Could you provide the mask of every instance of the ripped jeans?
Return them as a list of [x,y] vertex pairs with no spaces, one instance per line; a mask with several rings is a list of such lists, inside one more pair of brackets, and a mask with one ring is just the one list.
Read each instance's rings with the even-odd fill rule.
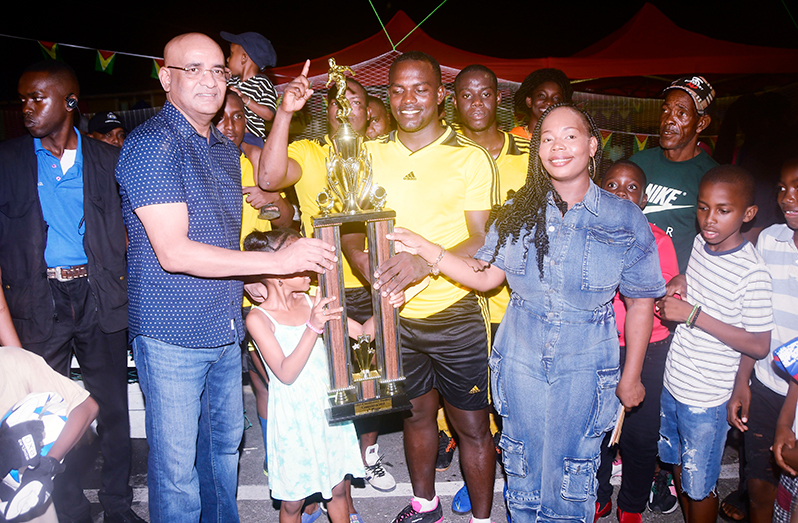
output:
[[726,403],[713,407],[699,407],[686,405],[676,400],[667,389],[663,388],[661,399],[660,438],[658,444],[659,458],[665,463],[682,466],[681,489],[689,498],[699,501],[715,491],[721,468],[721,462],[727,434],[730,427],[727,421]]
[[494,407],[503,418],[503,430],[499,445],[507,477],[507,504],[514,523],[570,520],[592,523],[594,517],[600,446],[604,433],[613,427],[619,402],[614,392],[619,379],[619,353],[616,329],[610,306],[591,311],[547,312],[534,310],[533,306],[514,295],[501,326],[489,360]]

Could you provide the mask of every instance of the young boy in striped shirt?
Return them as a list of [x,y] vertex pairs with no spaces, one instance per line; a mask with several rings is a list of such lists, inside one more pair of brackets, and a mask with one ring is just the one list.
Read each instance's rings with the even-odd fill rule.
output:
[[755,216],[758,208],[753,204],[754,180],[744,169],[726,164],[713,168],[703,176],[699,189],[696,218],[701,232],[696,236],[685,276],[678,276],[669,282],[666,296],[657,303],[661,319],[678,322],[666,364],[662,396],[659,453],[661,461],[674,465],[674,479],[685,520],[692,523],[716,521],[718,510],[716,488],[727,431],[726,406],[733,389],[742,354],[759,360],[768,354],[773,326],[771,274],[754,246],[741,237],[740,227]]

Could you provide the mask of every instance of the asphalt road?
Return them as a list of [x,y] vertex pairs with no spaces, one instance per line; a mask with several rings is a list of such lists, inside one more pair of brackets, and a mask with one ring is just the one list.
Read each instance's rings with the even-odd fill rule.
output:
[[[241,450],[238,493],[238,502],[241,523],[278,523],[278,505],[271,499],[267,484],[267,479],[262,472],[264,449],[260,428],[258,427],[254,396],[249,386],[244,386],[245,414],[254,425],[245,431]],[[397,488],[389,493],[382,493],[366,485],[354,485],[352,493],[355,505],[365,523],[390,523],[398,512],[407,504],[412,493],[402,445],[401,421],[398,417],[384,420],[378,442],[387,468],[396,478]],[[437,472],[436,488],[444,506],[444,521],[468,523],[470,515],[458,515],[451,512],[452,497],[463,484],[459,466],[459,451],[457,451],[451,467],[446,472]],[[144,518],[148,519],[146,476],[147,444],[145,439],[138,437],[133,440],[134,452],[132,482],[134,490],[134,500],[133,509]],[[737,486],[737,452],[728,444],[723,460],[724,464],[719,485],[719,492],[722,498]],[[93,520],[98,523],[102,521],[102,509],[97,500],[101,460],[99,457],[85,479],[86,494],[92,503]],[[504,479],[497,466],[495,491],[492,518],[496,523],[505,523],[506,512],[501,492]],[[666,515],[647,512],[643,514],[643,522],[657,522],[680,523],[684,520],[679,509],[671,514]],[[133,435],[141,435],[140,417],[134,420]],[[602,518],[599,522],[608,523],[616,521],[614,510],[612,515]],[[618,483],[619,479],[614,477],[613,482]],[[130,407],[134,408],[135,400]]]

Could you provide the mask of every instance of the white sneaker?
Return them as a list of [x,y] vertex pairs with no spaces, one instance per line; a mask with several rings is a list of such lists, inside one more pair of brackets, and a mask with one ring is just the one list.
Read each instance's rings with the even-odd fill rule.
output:
[[366,479],[375,489],[386,492],[394,490],[396,486],[396,482],[394,478],[384,467],[382,463],[382,458],[378,453],[378,443],[367,447],[365,455],[365,467]]

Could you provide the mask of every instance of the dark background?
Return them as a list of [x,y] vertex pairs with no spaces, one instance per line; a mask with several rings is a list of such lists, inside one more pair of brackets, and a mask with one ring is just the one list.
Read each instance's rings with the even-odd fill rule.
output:
[[[0,22],[1,34],[160,57],[165,43],[176,34],[192,31],[203,32],[218,40],[227,54],[228,48],[218,35],[221,29],[235,33],[259,31],[272,41],[278,56],[278,67],[340,50],[382,30],[368,0],[332,2],[208,1],[185,2],[53,2],[35,3],[23,0],[6,6]],[[643,1],[560,2],[449,0],[420,27],[435,39],[468,51],[505,58],[570,56],[621,27],[643,6]],[[690,1],[677,0],[651,2],[680,27],[718,39],[763,46],[798,48],[798,31],[781,0],[765,0],[746,2]],[[78,71],[83,96],[160,90],[157,80],[150,78],[152,60],[117,55],[113,76],[94,70],[96,51],[61,47],[61,57]],[[16,101],[16,82],[23,68],[44,58],[36,42],[0,37],[0,49],[5,67],[0,82],[0,101]],[[401,8],[418,24],[441,2],[372,0],[384,24]],[[798,1],[787,1],[794,16],[798,14]],[[405,35],[391,35],[395,42]]]

